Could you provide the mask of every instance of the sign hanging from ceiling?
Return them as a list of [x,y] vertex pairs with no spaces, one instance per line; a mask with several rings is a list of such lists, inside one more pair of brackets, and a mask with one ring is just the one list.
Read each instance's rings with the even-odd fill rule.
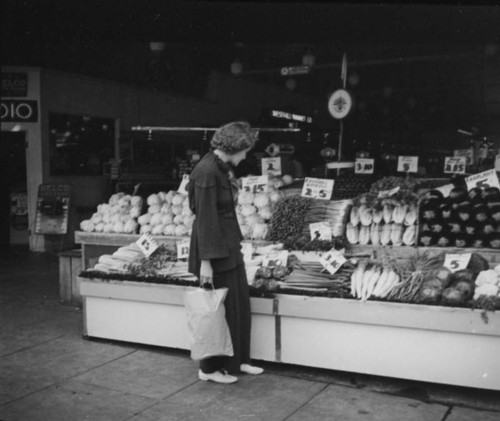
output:
[[282,67],[281,70],[281,75],[283,76],[287,76],[304,74],[308,74],[310,70],[310,66],[306,65],[299,65],[301,66]]
[[0,118],[1,122],[38,122],[38,105],[36,100],[2,100],[0,104]]
[[270,115],[272,118],[281,119],[302,123],[306,123],[311,124],[312,122],[312,117],[305,115],[297,114],[279,110],[270,110]]
[[350,112],[353,105],[353,101],[351,96],[348,91],[344,89],[340,89],[333,92],[328,101],[328,109],[331,115],[336,119],[342,119],[346,117]]
[[1,95],[3,98],[10,97],[26,97],[28,89],[28,80],[27,73],[13,72],[2,72],[1,77],[2,84],[1,85]]

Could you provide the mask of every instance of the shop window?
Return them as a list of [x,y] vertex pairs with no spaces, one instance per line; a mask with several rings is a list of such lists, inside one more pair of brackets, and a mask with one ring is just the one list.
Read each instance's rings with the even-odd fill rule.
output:
[[52,176],[67,175],[103,175],[103,164],[114,158],[115,124],[114,119],[55,113],[49,113],[50,153],[50,172]]

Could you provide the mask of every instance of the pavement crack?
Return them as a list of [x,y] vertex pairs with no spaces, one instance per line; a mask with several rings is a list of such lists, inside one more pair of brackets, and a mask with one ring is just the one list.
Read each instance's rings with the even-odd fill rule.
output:
[[452,411],[454,407],[452,404],[451,406],[449,406],[441,421],[446,421],[447,417],[448,418]]
[[329,384],[327,383],[313,396],[312,396],[306,401],[301,405],[294,411],[283,419],[283,421],[285,421],[294,415],[304,407],[309,404],[312,400],[322,393],[325,389],[329,387]]
[[0,355],[0,358],[3,358],[8,357],[17,353],[26,351],[40,346],[53,341],[56,341],[66,336],[69,336],[66,334],[64,334],[59,336],[52,338],[46,340],[33,345],[28,346],[14,351],[9,353]]

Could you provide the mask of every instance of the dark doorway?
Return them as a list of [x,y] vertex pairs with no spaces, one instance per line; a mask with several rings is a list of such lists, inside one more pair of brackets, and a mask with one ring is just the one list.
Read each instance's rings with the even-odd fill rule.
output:
[[27,174],[25,132],[12,132],[2,131],[0,142],[0,245],[5,246],[14,243],[20,244],[28,242],[28,235],[27,194]]

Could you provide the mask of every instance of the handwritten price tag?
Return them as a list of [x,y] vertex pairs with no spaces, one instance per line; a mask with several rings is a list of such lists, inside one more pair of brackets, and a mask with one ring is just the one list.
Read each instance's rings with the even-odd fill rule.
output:
[[330,200],[333,190],[334,184],[334,180],[313,178],[306,177],[303,187],[301,195],[302,197],[319,199],[324,200]]
[[472,149],[461,149],[459,150],[454,150],[454,156],[457,157],[465,157],[466,159],[466,165],[472,165],[474,161],[474,150]]
[[400,191],[400,187],[399,186],[390,190],[382,191],[381,190],[378,194],[378,198],[384,198],[389,197],[395,194]]
[[450,271],[455,272],[459,270],[466,269],[469,262],[471,258],[471,253],[466,253],[462,254],[446,254],[445,259],[444,266],[448,268]]
[[319,222],[317,223],[313,223],[309,225],[310,228],[311,240],[317,239],[320,240],[332,241],[332,228],[329,222]]
[[475,187],[484,188],[495,187],[500,189],[500,183],[496,171],[493,169],[481,173],[470,176],[465,179],[467,185],[468,191]]
[[137,245],[146,257],[148,257],[158,249],[158,244],[153,238],[150,234],[146,233],[148,234],[143,234],[136,242]]
[[262,158],[261,162],[262,164],[262,174],[265,175],[280,175],[282,174],[281,165],[281,158],[279,157],[273,157],[271,158]]
[[256,176],[246,177],[242,178],[242,190],[246,192],[254,193],[266,192],[268,191],[269,183],[269,175],[264,175],[262,176]]
[[176,242],[177,252],[177,259],[186,259],[189,257],[190,245],[190,241],[189,239],[185,239]]
[[374,159],[364,158],[359,158],[355,160],[355,174],[373,174],[374,172]]
[[189,176],[188,174],[184,174],[180,185],[178,189],[178,192],[182,194],[187,195],[188,193],[187,188],[186,190],[187,185],[189,182]]
[[465,174],[467,158],[465,157],[445,157],[444,173],[448,174],[452,173],[459,174]]
[[417,173],[418,171],[418,156],[399,156],[398,159],[398,165],[397,170],[398,172],[413,173]]
[[287,265],[288,257],[288,250],[270,250],[264,257],[263,262],[263,266],[275,267],[276,266],[285,266]]
[[319,260],[325,269],[332,275],[336,273],[347,260],[342,253],[334,249],[333,249],[328,252],[322,255]]

